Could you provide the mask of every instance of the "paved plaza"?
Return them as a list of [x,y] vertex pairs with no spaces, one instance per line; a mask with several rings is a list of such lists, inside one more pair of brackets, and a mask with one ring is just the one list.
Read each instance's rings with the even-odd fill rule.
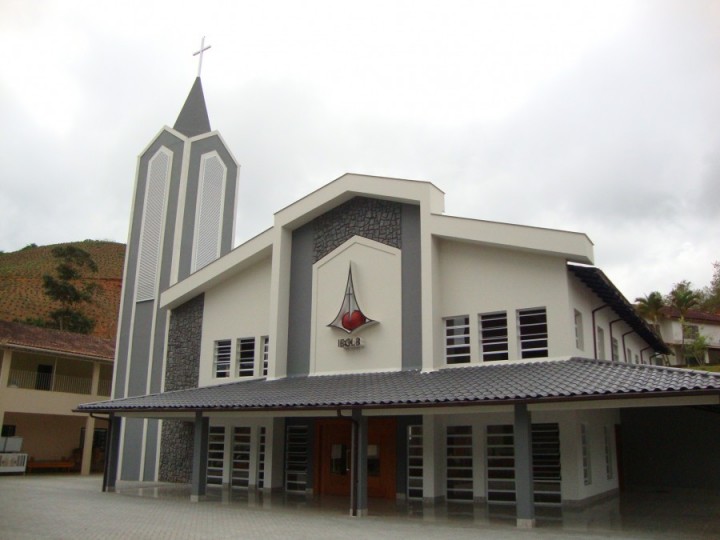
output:
[[271,497],[250,493],[211,489],[206,500],[198,503],[189,502],[189,487],[164,484],[144,485],[119,481],[116,493],[102,493],[100,476],[36,474],[37,475],[0,477],[0,537],[7,539],[53,538],[58,539],[274,539],[378,539],[382,538],[443,539],[570,539],[593,538],[648,539],[701,539],[720,538],[720,494],[711,492],[649,492],[616,498],[582,511],[565,511],[542,515],[535,530],[518,530],[507,516],[495,514],[483,505],[468,505],[427,507],[371,501],[369,517],[353,519],[347,515],[347,501],[333,498],[318,499],[277,495]]

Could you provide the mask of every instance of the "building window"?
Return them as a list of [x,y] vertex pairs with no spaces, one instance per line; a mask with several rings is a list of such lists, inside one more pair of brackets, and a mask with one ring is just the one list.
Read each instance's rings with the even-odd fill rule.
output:
[[597,329],[597,355],[598,359],[606,359],[605,346],[604,330],[598,326]]
[[631,363],[632,361],[632,352],[630,348],[627,348],[626,351],[626,361],[627,363]]
[[254,376],[255,358],[255,337],[249,338],[239,338],[237,342],[238,377],[250,377]]
[[262,339],[262,351],[263,359],[262,376],[268,376],[269,356],[269,336],[264,336],[260,339]]
[[635,364],[640,364],[640,359],[638,355],[639,354],[635,354],[634,356]]
[[0,436],[5,437],[14,437],[16,433],[16,425],[12,425],[7,424],[3,425],[2,424],[1,432]]
[[197,202],[193,271],[199,270],[220,256],[223,207],[227,169],[216,151],[202,156],[201,160]]
[[574,324],[575,330],[576,348],[580,350],[584,350],[584,341],[583,330],[582,313],[575,309],[574,314]]
[[535,308],[533,309],[518,310],[518,327],[521,357],[522,359],[548,357],[548,332],[546,308]]
[[509,358],[508,353],[508,333],[507,316],[506,312],[500,312],[496,313],[484,314],[479,315],[480,337],[480,342],[483,361],[507,360]]
[[619,346],[618,341],[614,336],[611,340],[611,358],[613,362],[618,362],[619,360]]
[[470,357],[469,316],[457,316],[445,319],[446,351],[446,360],[447,364],[453,364],[470,363]]
[[216,378],[226,378],[230,376],[231,352],[231,340],[221,340],[215,341],[214,360],[214,372]]
[[690,341],[698,339],[699,335],[699,326],[695,325],[686,324],[684,330],[684,337],[686,341]]
[[604,426],[605,457],[606,459],[606,476],[607,480],[612,480],[614,476],[614,469],[612,448],[611,444],[612,440],[609,426]]
[[591,485],[592,481],[591,461],[589,439],[588,429],[586,424],[581,424],[581,438],[582,452],[583,474],[584,485]]

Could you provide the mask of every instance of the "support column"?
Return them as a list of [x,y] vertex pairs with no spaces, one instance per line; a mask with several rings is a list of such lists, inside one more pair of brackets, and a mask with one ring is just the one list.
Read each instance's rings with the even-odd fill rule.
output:
[[102,491],[115,491],[115,485],[117,476],[119,453],[121,430],[121,417],[116,417],[114,413],[110,413],[108,421],[108,434],[106,442],[105,457],[105,462]]
[[95,418],[89,415],[86,420],[81,466],[81,475],[90,475],[91,470],[93,447],[93,443],[95,427]]
[[531,418],[526,404],[515,404],[514,411],[514,443],[515,465],[516,501],[516,525],[520,528],[535,528],[532,459]]
[[[9,377],[12,360],[12,351],[8,349],[4,349],[2,357],[2,361],[0,364],[0,389],[8,388]],[[4,416],[6,405],[3,395],[7,392],[0,390],[0,428],[4,423]]]
[[100,362],[93,362],[93,370],[91,382],[91,395],[96,395],[98,394],[100,374]]
[[350,515],[356,517],[366,516],[368,514],[367,495],[367,457],[368,435],[368,421],[367,417],[362,416],[362,410],[353,410],[352,417],[352,449],[351,454],[352,458],[351,473],[351,504]]
[[284,463],[283,463],[285,444],[285,426],[283,418],[272,418],[267,426],[266,431],[265,460],[265,483],[262,489],[267,492],[282,489],[284,482]]
[[209,419],[203,416],[202,410],[195,413],[192,475],[191,498],[191,502],[197,502],[204,498],[206,492],[207,470],[207,454],[209,427]]

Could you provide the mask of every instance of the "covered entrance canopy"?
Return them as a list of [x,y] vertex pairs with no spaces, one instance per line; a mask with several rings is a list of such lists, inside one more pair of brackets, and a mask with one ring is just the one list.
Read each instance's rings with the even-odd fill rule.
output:
[[[195,419],[195,432],[193,474],[193,496],[202,496],[205,488],[204,464],[207,448],[208,414],[223,412],[242,414],[263,413],[287,417],[314,412],[352,417],[352,463],[351,496],[354,514],[362,514],[367,507],[367,478],[368,416],[442,412],[454,409],[470,412],[494,405],[507,405],[514,413],[515,480],[517,487],[516,510],[519,524],[534,520],[530,439],[530,413],[548,408],[637,407],[667,404],[720,404],[720,375],[703,372],[644,365],[623,364],[580,358],[554,360],[509,362],[462,368],[450,368],[427,372],[412,370],[391,372],[295,377],[272,380],[262,379],[85,404],[78,407],[77,411],[110,413],[115,427],[120,416]],[[115,480],[118,440],[114,429],[105,485],[113,488]]]

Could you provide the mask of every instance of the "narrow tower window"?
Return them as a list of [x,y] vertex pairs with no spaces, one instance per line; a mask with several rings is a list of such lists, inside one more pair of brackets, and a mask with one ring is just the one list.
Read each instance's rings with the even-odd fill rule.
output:
[[203,156],[201,161],[197,208],[193,267],[193,271],[199,270],[219,257],[222,226],[223,206],[227,169],[216,152],[212,152]]

